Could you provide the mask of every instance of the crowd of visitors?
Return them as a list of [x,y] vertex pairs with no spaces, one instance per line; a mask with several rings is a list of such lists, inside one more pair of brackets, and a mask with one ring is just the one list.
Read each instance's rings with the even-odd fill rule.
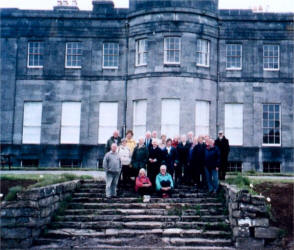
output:
[[193,185],[200,189],[207,189],[209,193],[217,193],[219,185],[219,180],[225,180],[228,157],[230,150],[229,141],[224,135],[223,131],[219,131],[218,138],[214,141],[209,135],[194,137],[193,131],[179,137],[169,138],[164,134],[158,139],[156,131],[151,132],[147,131],[145,137],[140,137],[137,143],[133,138],[133,133],[131,130],[127,131],[125,138],[121,138],[117,129],[106,143],[106,153],[103,160],[103,167],[106,172],[106,198],[115,197],[118,183],[123,187],[133,186],[136,192],[141,195],[150,195],[155,192],[162,197],[170,197],[174,187],[183,184],[191,186]]

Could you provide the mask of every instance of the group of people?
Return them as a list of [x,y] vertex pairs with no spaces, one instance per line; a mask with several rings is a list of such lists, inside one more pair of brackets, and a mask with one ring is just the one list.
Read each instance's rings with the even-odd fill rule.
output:
[[186,135],[176,136],[172,139],[163,134],[159,139],[156,131],[151,132],[147,131],[145,137],[139,137],[137,144],[133,137],[133,133],[130,129],[126,134],[125,138],[121,138],[118,131],[114,131],[113,136],[107,141],[106,148],[106,153],[103,160],[103,167],[106,172],[106,198],[115,197],[118,183],[122,186],[134,186],[136,192],[142,195],[149,195],[155,191],[162,197],[170,197],[174,187],[180,184],[191,185],[195,185],[199,188],[207,188],[209,193],[217,193],[220,180],[224,180],[228,161],[228,156],[230,149],[229,142],[224,135],[223,131],[219,131],[218,138],[214,140],[208,136],[201,136],[195,137],[192,131]]

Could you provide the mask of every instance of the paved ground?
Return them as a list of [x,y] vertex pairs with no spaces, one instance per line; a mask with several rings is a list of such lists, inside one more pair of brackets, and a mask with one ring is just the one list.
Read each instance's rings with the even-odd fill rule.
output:
[[97,179],[103,179],[105,178],[105,174],[104,171],[76,171],[78,170],[72,171],[63,171],[53,170],[55,171],[49,170],[36,171],[34,170],[23,170],[25,171],[19,170],[13,170],[11,171],[7,170],[3,170],[5,171],[0,171],[0,175],[5,174],[56,174],[71,173],[77,175],[90,175]]
[[[40,171],[30,170],[10,170],[12,171],[6,170],[2,170],[4,171],[0,171],[0,175],[3,174],[55,174],[72,173],[78,175],[90,175],[98,179],[103,179],[105,178],[105,174],[104,171],[94,171],[96,170],[90,171],[80,171],[76,170],[72,171],[52,170],[44,170]],[[262,179],[281,180],[294,180],[294,176],[248,176],[249,178],[254,179]]]

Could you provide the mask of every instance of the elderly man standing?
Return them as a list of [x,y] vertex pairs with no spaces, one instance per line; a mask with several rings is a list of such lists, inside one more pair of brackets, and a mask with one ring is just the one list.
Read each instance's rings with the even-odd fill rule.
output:
[[107,198],[116,197],[117,195],[117,186],[122,166],[120,158],[117,152],[117,144],[112,142],[111,146],[111,150],[104,156],[103,163],[103,169],[105,170],[106,174],[106,196]]
[[119,137],[119,132],[120,131],[116,130],[113,132],[113,136],[111,137],[110,138],[107,142],[105,150],[105,153],[109,152],[111,148],[111,146],[113,143],[117,144],[118,147],[121,143],[121,137]]

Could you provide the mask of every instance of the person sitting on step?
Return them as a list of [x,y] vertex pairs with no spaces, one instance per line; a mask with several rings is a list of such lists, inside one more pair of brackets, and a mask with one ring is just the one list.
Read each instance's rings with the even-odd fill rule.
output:
[[146,195],[150,195],[152,191],[152,184],[150,180],[146,175],[146,172],[144,168],[142,168],[139,170],[139,174],[137,178],[136,176],[135,190],[138,194],[143,196]]
[[169,173],[167,173],[167,167],[164,165],[163,164],[160,168],[160,172],[156,177],[156,190],[159,194],[161,197],[166,198],[170,197],[171,195],[172,190],[174,187],[173,179]]

